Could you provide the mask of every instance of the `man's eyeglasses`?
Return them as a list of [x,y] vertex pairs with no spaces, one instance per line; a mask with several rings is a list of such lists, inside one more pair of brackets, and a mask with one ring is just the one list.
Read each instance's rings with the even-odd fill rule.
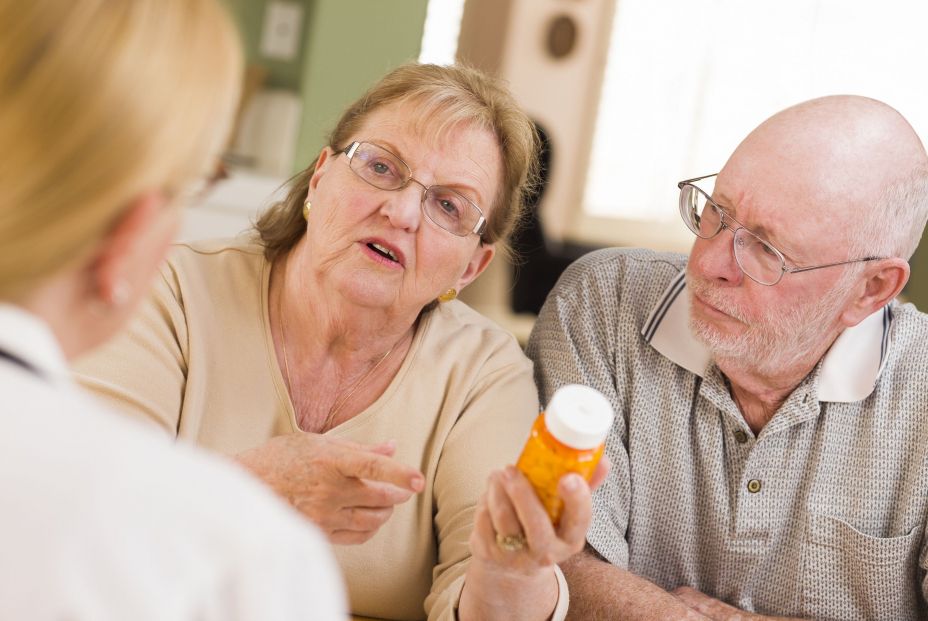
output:
[[482,211],[471,201],[459,193],[449,188],[437,185],[427,186],[412,177],[411,169],[401,158],[384,148],[372,143],[354,141],[342,152],[347,155],[349,167],[356,175],[372,186],[384,190],[396,191],[405,188],[411,181],[423,187],[421,209],[428,219],[441,228],[457,236],[464,237],[472,233],[479,237],[484,233],[487,223]]
[[711,199],[705,192],[695,185],[695,182],[717,176],[714,174],[682,181],[677,184],[680,190],[679,205],[680,214],[687,227],[697,236],[704,239],[711,239],[726,227],[733,233],[733,248],[736,261],[744,274],[759,284],[771,286],[777,284],[786,273],[797,273],[853,263],[877,260],[884,258],[873,256],[807,267],[787,267],[783,253],[745,227]]

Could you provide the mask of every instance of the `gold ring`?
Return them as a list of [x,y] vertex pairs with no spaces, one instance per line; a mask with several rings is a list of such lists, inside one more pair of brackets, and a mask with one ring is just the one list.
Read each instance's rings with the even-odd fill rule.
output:
[[526,546],[526,540],[523,534],[511,535],[502,535],[498,533],[496,535],[496,544],[503,550],[509,552],[517,552],[523,550]]

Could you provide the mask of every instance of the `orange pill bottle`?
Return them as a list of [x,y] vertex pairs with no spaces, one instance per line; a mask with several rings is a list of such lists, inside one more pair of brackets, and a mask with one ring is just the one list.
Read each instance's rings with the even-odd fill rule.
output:
[[555,526],[559,523],[563,505],[557,489],[560,478],[569,473],[578,473],[589,482],[603,452],[605,439],[612,425],[614,413],[610,403],[601,393],[587,386],[573,384],[561,387],[553,395],[545,411],[541,413],[534,423],[525,446],[516,466],[532,484]]

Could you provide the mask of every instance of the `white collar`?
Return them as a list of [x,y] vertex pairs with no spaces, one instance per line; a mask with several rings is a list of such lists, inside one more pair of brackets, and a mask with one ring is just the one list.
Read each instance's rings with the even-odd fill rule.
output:
[[[818,384],[818,397],[820,401],[839,402],[857,402],[870,395],[883,369],[891,342],[892,311],[888,305],[869,316],[857,325],[846,329],[841,333],[823,358]],[[670,284],[642,328],[641,334],[657,351],[678,365],[704,378],[711,359],[709,351],[692,333],[689,328],[690,300],[685,291],[685,271],[682,271]]]
[[[51,330],[42,320],[19,307],[10,304],[0,303],[0,349],[10,357],[20,362],[27,369],[36,373],[44,379],[55,382],[70,382],[67,362],[55,337]],[[0,358],[0,364],[8,362],[4,358]]]

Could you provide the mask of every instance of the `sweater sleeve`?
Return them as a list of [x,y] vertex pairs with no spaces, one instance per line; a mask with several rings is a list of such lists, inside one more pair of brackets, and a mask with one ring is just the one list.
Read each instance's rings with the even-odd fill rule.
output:
[[[432,589],[424,604],[430,621],[452,621],[457,618],[457,610],[470,557],[468,541],[474,525],[474,512],[480,496],[484,492],[490,472],[515,462],[538,412],[537,393],[532,376],[532,367],[513,340],[510,346],[497,354],[498,360],[490,359],[487,364],[488,369],[474,385],[464,409],[444,445],[436,474],[434,491],[436,511],[434,525],[439,544],[439,559],[434,571]],[[564,618],[567,600],[566,582],[559,576],[560,596],[556,618]]]

